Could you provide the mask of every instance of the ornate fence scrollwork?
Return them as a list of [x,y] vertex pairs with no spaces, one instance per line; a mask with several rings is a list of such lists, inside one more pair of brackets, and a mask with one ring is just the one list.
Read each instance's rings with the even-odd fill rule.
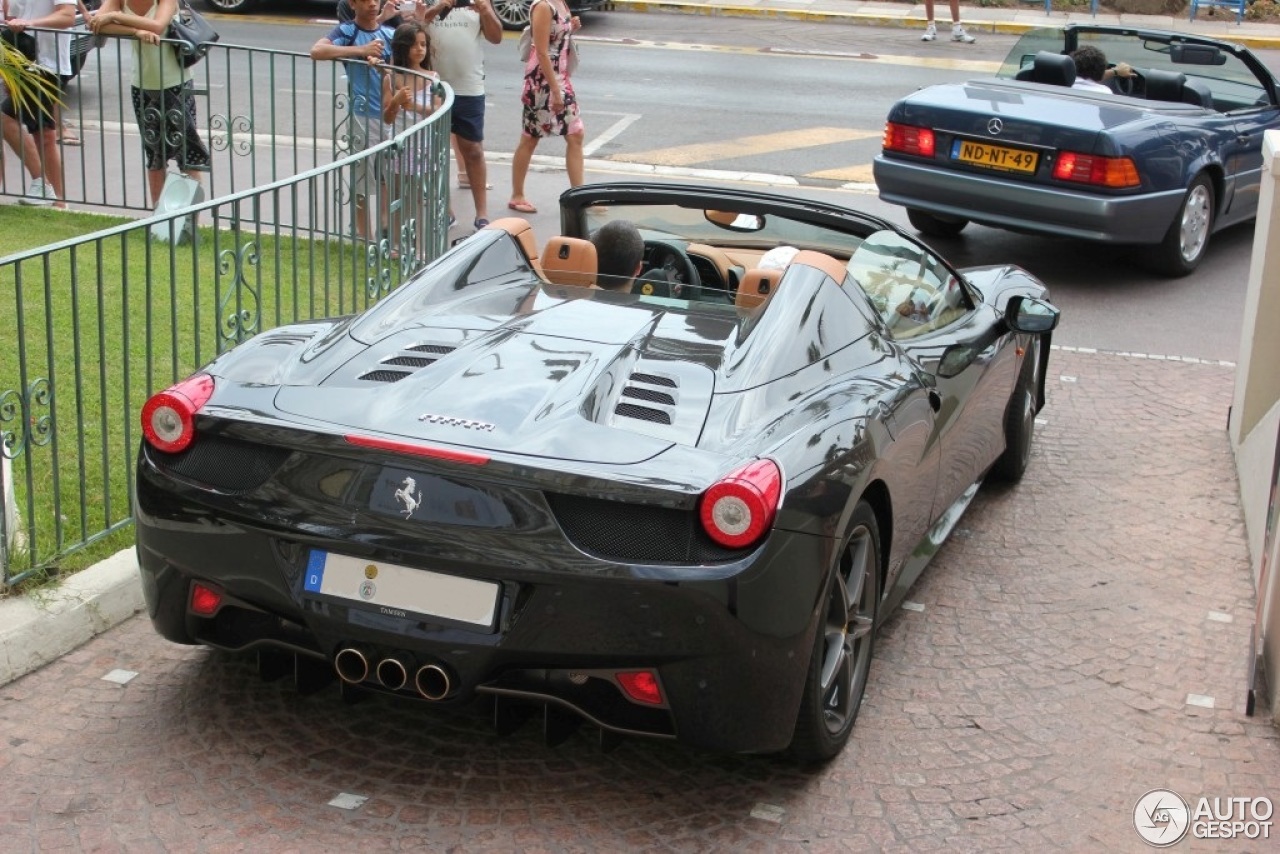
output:
[[26,448],[47,445],[52,440],[53,420],[50,410],[53,391],[48,379],[38,378],[29,385],[25,395],[12,388],[0,392],[0,453],[12,460],[21,455]]
[[224,250],[219,254],[218,269],[220,278],[231,276],[230,286],[222,293],[219,304],[219,353],[259,331],[260,305],[259,295],[246,274],[248,268],[256,269],[259,261],[258,244],[254,241],[248,241],[236,250]]
[[210,147],[216,151],[229,151],[233,154],[244,156],[251,154],[254,148],[253,141],[254,122],[250,117],[241,115],[228,116],[221,114],[214,114],[209,117],[210,139]]

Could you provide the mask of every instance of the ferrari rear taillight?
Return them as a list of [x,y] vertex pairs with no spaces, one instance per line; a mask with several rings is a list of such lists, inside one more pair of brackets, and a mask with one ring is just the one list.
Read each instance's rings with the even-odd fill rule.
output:
[[1060,152],[1053,169],[1053,177],[1060,180],[1118,189],[1140,186],[1139,175],[1132,159],[1128,157],[1105,157],[1073,152]]
[[158,450],[169,453],[180,452],[189,446],[194,438],[194,416],[211,397],[214,389],[214,379],[206,374],[197,374],[152,396],[144,405],[141,416],[143,433],[146,441]]
[[192,613],[201,617],[209,617],[215,615],[221,606],[223,597],[221,592],[200,582],[192,582],[189,607]]
[[781,473],[773,461],[765,459],[754,461],[734,471],[710,487],[703,495],[700,510],[701,522],[706,533],[719,544],[728,548],[743,548],[753,545],[767,533],[774,519],[781,493]]
[[935,136],[933,130],[924,128],[888,122],[885,128],[883,139],[883,150],[927,157],[933,157],[935,153]]

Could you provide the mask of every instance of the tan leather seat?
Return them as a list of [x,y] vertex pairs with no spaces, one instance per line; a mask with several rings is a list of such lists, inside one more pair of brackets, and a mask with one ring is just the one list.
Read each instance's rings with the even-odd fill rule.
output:
[[746,271],[738,287],[735,299],[735,306],[740,309],[753,309],[764,303],[775,290],[782,277],[784,270],[753,268]]
[[506,231],[518,242],[533,268],[540,271],[539,263],[538,246],[532,227],[527,220],[517,217],[503,217],[492,221],[486,228]]
[[595,284],[597,273],[597,255],[595,246],[588,240],[577,238],[558,236],[549,240],[540,258],[544,277],[553,284],[589,287]]
[[810,250],[801,250],[792,260],[791,265],[803,265],[818,269],[830,276],[837,284],[843,284],[846,276],[846,270],[845,265],[826,253]]

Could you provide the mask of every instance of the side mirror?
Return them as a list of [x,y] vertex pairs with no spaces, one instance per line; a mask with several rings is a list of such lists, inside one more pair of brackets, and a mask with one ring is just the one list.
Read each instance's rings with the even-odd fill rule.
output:
[[1011,331],[1024,333],[1037,334],[1049,332],[1056,328],[1061,313],[1058,309],[1046,301],[1023,296],[1015,296],[1010,298],[1005,309],[1004,322]]

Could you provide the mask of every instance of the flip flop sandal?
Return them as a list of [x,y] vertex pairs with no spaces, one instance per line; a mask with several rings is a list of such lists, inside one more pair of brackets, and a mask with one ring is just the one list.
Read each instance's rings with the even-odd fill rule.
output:
[[534,214],[538,213],[538,209],[531,203],[527,201],[519,201],[511,200],[508,204],[508,208],[515,211],[523,213]]

